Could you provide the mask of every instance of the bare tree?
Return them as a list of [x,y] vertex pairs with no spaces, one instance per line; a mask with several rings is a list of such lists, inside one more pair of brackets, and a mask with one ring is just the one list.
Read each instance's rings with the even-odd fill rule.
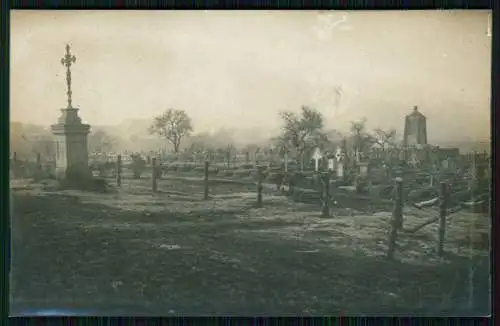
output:
[[374,143],[378,145],[382,150],[384,153],[387,148],[395,143],[396,131],[395,129],[386,130],[380,129],[379,128],[374,130],[374,137],[373,139]]
[[162,114],[154,118],[152,125],[150,126],[148,130],[150,134],[157,134],[163,137],[174,146],[174,153],[178,154],[181,141],[186,136],[190,135],[193,130],[190,118],[185,111],[181,110],[169,109]]
[[303,170],[304,160],[304,155],[307,145],[307,141],[313,138],[321,138],[322,130],[324,123],[322,114],[314,109],[306,106],[302,106],[300,116],[292,112],[283,112],[279,114],[283,120],[284,124],[282,128],[283,132],[279,140],[285,146],[290,149],[294,149],[300,160],[301,170]]

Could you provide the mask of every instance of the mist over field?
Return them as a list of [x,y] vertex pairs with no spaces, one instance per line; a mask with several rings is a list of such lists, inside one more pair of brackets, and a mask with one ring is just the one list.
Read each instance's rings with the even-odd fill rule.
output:
[[347,132],[351,121],[366,118],[368,128],[396,129],[401,135],[405,117],[416,104],[428,119],[429,142],[435,144],[459,143],[490,139],[491,39],[487,34],[488,11],[451,11],[399,12],[251,11],[101,12],[48,11],[40,12],[12,11],[11,35],[11,121],[48,126],[54,123],[65,104],[65,86],[64,69],[59,62],[68,41],[78,58],[73,68],[73,99],[82,117],[96,132],[101,126],[127,143],[132,136],[143,137],[153,117],[170,108],[184,111],[191,117],[195,133],[232,133],[231,140],[237,143],[261,142],[278,133],[282,123],[277,113],[285,110],[299,112],[302,105],[312,106],[323,114],[326,128]]

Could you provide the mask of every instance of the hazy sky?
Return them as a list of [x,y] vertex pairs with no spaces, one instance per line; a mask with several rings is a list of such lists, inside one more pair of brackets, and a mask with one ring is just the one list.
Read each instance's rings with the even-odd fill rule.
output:
[[350,120],[367,117],[370,128],[402,128],[405,115],[416,105],[428,118],[429,140],[471,137],[490,137],[491,38],[488,34],[489,11],[387,11],[381,12],[265,11],[44,11],[11,11],[11,120],[48,125],[55,122],[62,108],[66,106],[65,69],[60,63],[65,51],[65,44],[70,43],[77,60],[72,70],[73,88],[73,105],[80,108],[81,117],[91,125],[117,124],[127,119],[150,118],[168,108],[184,109],[192,118],[196,131],[238,127],[276,128],[280,123],[277,113],[283,110],[300,110],[301,105],[314,106],[325,114],[328,127],[346,129]]

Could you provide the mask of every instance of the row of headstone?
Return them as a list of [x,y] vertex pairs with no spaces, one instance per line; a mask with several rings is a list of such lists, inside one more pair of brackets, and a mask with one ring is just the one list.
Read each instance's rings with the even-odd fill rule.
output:
[[344,177],[344,161],[345,155],[341,149],[337,149],[336,155],[324,155],[317,147],[313,154],[312,158],[314,161],[314,168],[315,172],[320,172],[321,165],[326,165],[325,170],[335,174],[338,179]]

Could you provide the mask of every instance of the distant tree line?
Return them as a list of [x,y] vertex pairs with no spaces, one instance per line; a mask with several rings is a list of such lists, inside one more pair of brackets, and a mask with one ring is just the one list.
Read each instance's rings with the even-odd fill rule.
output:
[[[174,155],[182,155],[203,159],[208,155],[223,157],[245,155],[252,160],[259,155],[267,155],[271,153],[275,156],[283,157],[286,153],[290,160],[294,160],[303,168],[308,161],[314,148],[318,148],[325,152],[334,152],[335,148],[342,144],[346,146],[345,150],[353,157],[365,157],[372,149],[377,148],[382,152],[392,152],[397,146],[396,130],[392,129],[388,130],[378,129],[368,132],[366,126],[366,119],[351,122],[350,130],[346,133],[342,133],[337,130],[325,130],[324,117],[317,109],[303,105],[298,112],[286,111],[280,112],[279,116],[282,122],[282,126],[278,135],[264,143],[251,143],[244,145],[237,145],[232,135],[222,132],[218,134],[211,134],[207,132],[193,133],[194,129],[192,121],[187,112],[170,108],[152,119],[150,126],[144,131],[151,135],[157,135],[165,144],[169,144]],[[31,155],[35,152],[45,151],[44,155],[48,157],[53,156],[52,135],[49,130],[40,130],[36,140],[25,135],[26,131],[14,123],[11,127],[11,152],[16,151],[21,154]],[[102,129],[90,133],[88,140],[88,148],[90,153],[122,152],[127,145],[127,139],[112,134]],[[141,148],[127,150],[131,152],[141,152]],[[129,135],[131,140],[138,135]]]
[[[397,147],[396,131],[392,129],[388,130],[376,129],[372,132],[368,132],[366,126],[366,119],[352,121],[349,132],[344,134],[336,130],[325,130],[323,115],[317,109],[302,105],[300,112],[284,111],[279,113],[282,123],[280,135],[271,139],[265,144],[250,144],[237,148],[231,139],[216,139],[210,134],[205,132],[193,135],[193,129],[192,121],[187,113],[182,110],[169,109],[154,118],[148,130],[149,134],[155,134],[159,136],[172,146],[174,154],[179,155],[183,154],[190,156],[201,158],[211,153],[219,156],[252,153],[253,157],[259,153],[272,154],[282,156],[286,152],[289,158],[296,161],[303,169],[311,152],[316,148],[333,153],[336,147],[345,144],[345,149],[353,157],[360,159],[367,156],[376,147],[383,153]],[[182,144],[186,139],[190,143],[181,150]]]

